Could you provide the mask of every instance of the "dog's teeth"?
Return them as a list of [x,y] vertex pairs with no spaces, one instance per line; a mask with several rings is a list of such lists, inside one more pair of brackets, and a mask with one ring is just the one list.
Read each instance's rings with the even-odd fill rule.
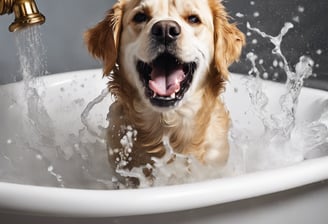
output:
[[175,95],[177,94],[173,93],[169,96],[173,99],[177,96]]
[[154,92],[153,91],[153,96],[151,97],[155,98],[157,94]]

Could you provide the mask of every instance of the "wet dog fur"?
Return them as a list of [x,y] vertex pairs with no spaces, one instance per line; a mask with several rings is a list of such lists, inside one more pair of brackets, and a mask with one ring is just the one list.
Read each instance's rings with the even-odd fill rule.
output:
[[85,33],[85,41],[90,53],[103,62],[103,74],[110,77],[108,85],[110,91],[115,98],[115,102],[110,107],[107,140],[109,156],[111,163],[129,169],[147,164],[152,164],[152,157],[162,157],[166,151],[162,141],[165,136],[176,153],[190,154],[203,163],[225,164],[229,153],[228,134],[230,122],[229,115],[219,95],[224,91],[225,83],[229,78],[228,66],[238,59],[245,41],[244,36],[235,25],[229,22],[229,18],[220,0],[120,0],[108,12],[105,19]]

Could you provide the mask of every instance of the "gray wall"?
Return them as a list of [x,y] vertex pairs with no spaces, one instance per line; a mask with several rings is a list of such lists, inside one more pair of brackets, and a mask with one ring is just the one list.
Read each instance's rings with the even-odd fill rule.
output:
[[[283,44],[283,51],[292,65],[294,65],[302,54],[310,55],[315,61],[317,65],[315,71],[318,77],[314,81],[322,87],[328,87],[328,84],[321,81],[328,80],[328,26],[325,21],[328,21],[328,0],[322,0],[236,0],[226,0],[225,3],[230,14],[241,29],[246,32],[246,21],[268,33],[277,35],[285,21],[292,21],[296,27],[287,34]],[[87,28],[92,26],[104,17],[105,12],[112,6],[114,0],[98,0],[94,1],[86,0],[36,0],[40,11],[45,15],[47,19],[46,23],[41,27],[43,35],[43,39],[47,49],[47,56],[48,70],[51,74],[56,73],[82,69],[99,68],[101,65],[89,56],[82,40],[82,34]],[[17,79],[19,68],[14,37],[15,34],[8,32],[8,27],[15,17],[12,15],[5,15],[0,17],[0,84],[10,82]],[[244,55],[250,51],[254,51],[265,59],[267,70],[271,75],[275,72],[271,65],[273,60],[270,52],[271,46],[260,38],[254,36],[248,37],[248,45],[244,51]],[[240,63],[236,64],[232,67],[232,71],[246,73],[249,68],[249,63],[242,59]],[[255,45],[250,42],[256,37],[259,43]],[[294,22],[293,18],[298,16],[301,22]],[[237,12],[242,13],[244,17],[235,16]],[[316,53],[319,48],[322,52],[320,56]],[[254,16],[254,12],[259,12],[259,16]],[[298,10],[303,7],[305,11]]]
[[[328,90],[328,27],[327,23],[328,19],[328,0],[248,0],[244,1],[240,0],[230,0],[225,2],[228,9],[241,29],[246,33],[246,21],[250,22],[252,26],[258,28],[266,33],[274,36],[278,35],[285,22],[292,22],[294,26],[283,39],[281,47],[283,53],[286,57],[292,68],[299,60],[300,56],[305,55],[309,56],[314,60],[315,64],[314,70],[315,76],[306,81],[305,85],[308,86]],[[252,51],[259,55],[264,61],[263,66],[258,66],[261,72],[267,72],[271,80],[284,81],[286,76],[282,69],[272,66],[272,61],[278,58],[273,56],[271,52],[273,45],[259,36],[252,33],[252,35],[247,37],[247,46],[244,52],[240,63],[234,65],[231,70],[244,73],[250,70],[250,63],[245,60],[245,53]],[[236,16],[237,11],[241,13],[245,16],[241,18]],[[281,75],[276,79],[273,74],[277,72]],[[256,44],[251,43],[254,39],[258,40]]]

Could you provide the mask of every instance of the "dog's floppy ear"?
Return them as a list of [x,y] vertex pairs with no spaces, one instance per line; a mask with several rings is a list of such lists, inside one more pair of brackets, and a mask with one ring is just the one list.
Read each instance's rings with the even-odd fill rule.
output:
[[104,75],[108,75],[115,65],[118,55],[118,49],[120,38],[121,28],[122,12],[123,14],[122,5],[119,1],[112,8],[107,14],[106,18],[100,22],[94,27],[88,30],[84,34],[84,41],[93,57],[97,58],[103,61],[103,69]]
[[224,79],[227,80],[229,72],[228,68],[234,61],[238,60],[242,50],[242,48],[245,44],[245,37],[243,33],[237,28],[235,24],[230,24],[228,20],[228,16],[221,2],[217,0],[213,0],[211,6],[213,14],[214,26],[215,31],[214,34],[215,48],[214,63],[216,67]]

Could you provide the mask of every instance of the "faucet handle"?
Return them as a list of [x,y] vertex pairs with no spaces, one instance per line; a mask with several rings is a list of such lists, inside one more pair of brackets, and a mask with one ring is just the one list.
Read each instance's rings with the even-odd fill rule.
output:
[[11,14],[12,12],[12,7],[14,3],[14,0],[0,0],[0,15],[7,14]]

